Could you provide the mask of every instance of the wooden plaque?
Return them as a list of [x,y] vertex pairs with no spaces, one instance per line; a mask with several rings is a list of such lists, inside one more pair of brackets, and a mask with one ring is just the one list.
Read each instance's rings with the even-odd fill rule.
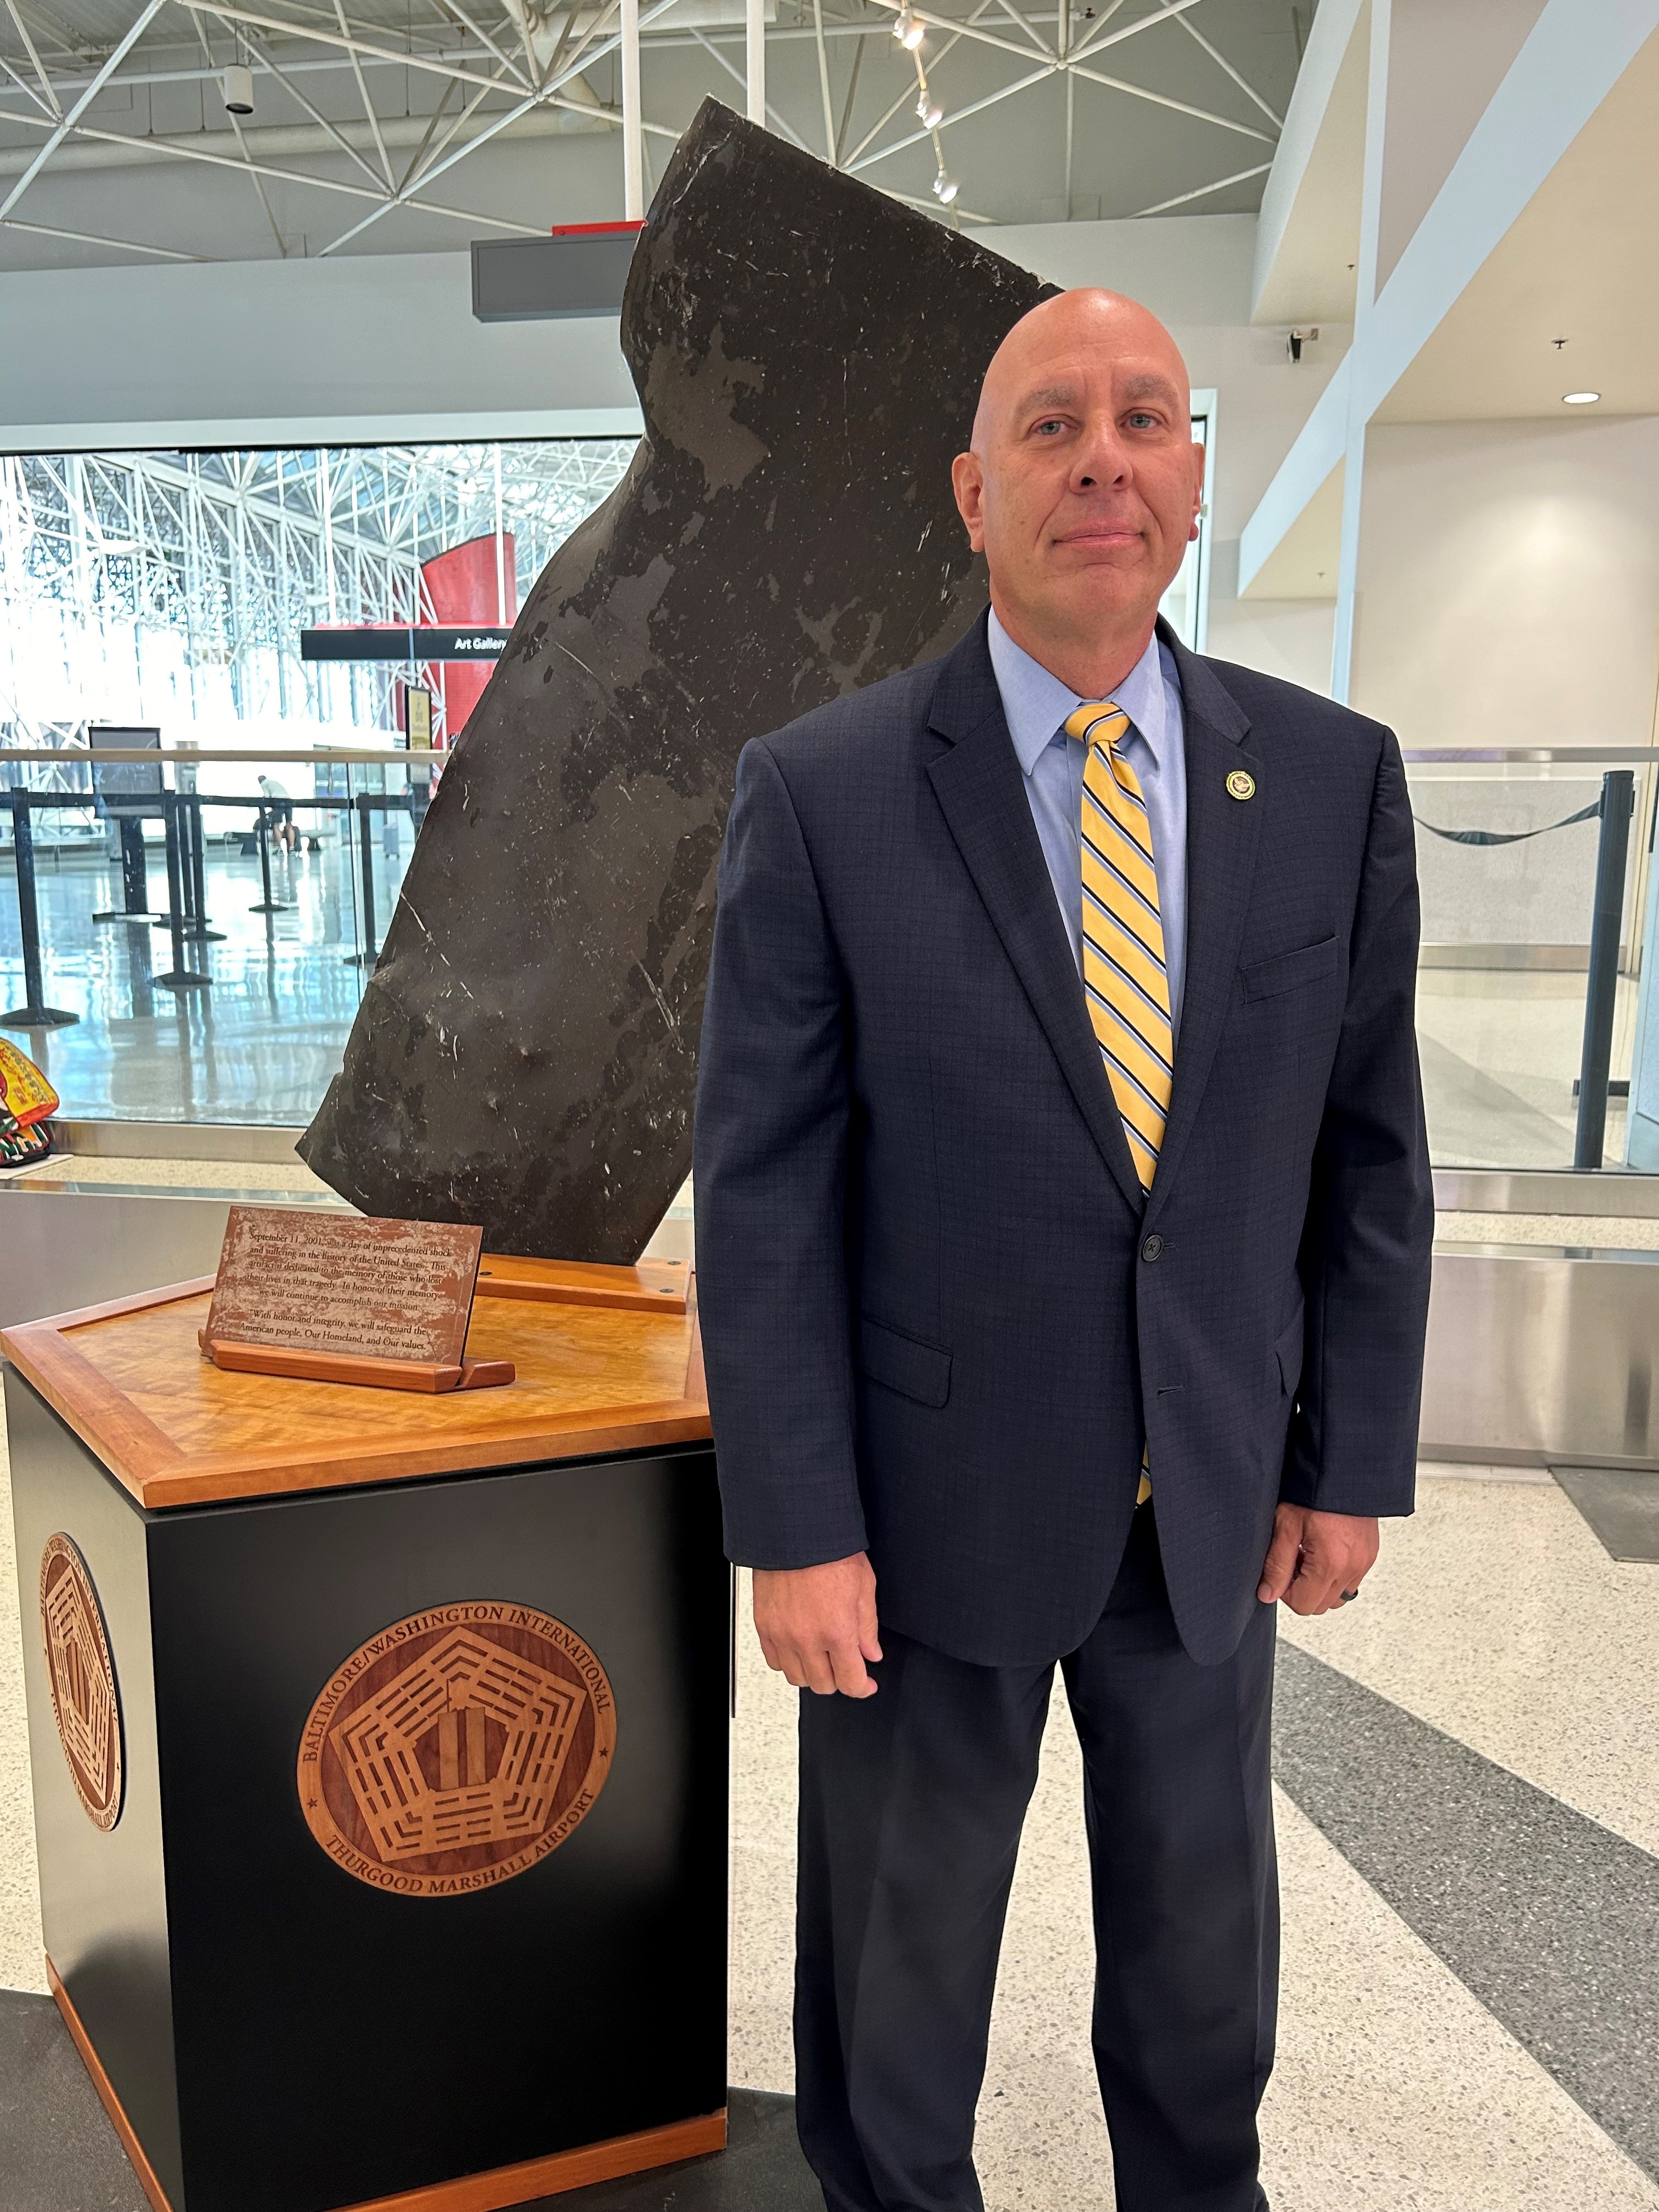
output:
[[568,1625],[532,1607],[506,1601],[482,1600],[441,1604],[390,1625],[344,1661],[319,1694],[302,1729],[296,1777],[302,1813],[313,1837],[336,1863],[363,1882],[398,1895],[459,1897],[493,1886],[529,1869],[568,1838],[592,1808],[607,1778],[617,1735],[614,1698],[603,1665]]
[[515,1374],[510,1363],[468,1361],[464,1353],[481,1249],[482,1231],[463,1224],[339,1217],[285,1208],[233,1206],[229,1212],[210,1311],[200,1340],[203,1352],[222,1368],[308,1379],[435,1392],[511,1382]]
[[235,1205],[230,1210],[207,1328],[209,1339],[346,1356],[453,1365],[462,1358],[482,1243],[482,1230],[461,1224],[360,1218],[297,1208]]
[[69,1535],[58,1532],[49,1538],[42,1557],[40,1580],[40,1625],[47,1662],[52,1710],[59,1740],[76,1791],[90,1820],[101,1831],[112,1829],[120,1815],[123,1794],[122,1725],[118,1692],[100,1607],[83,1557]]

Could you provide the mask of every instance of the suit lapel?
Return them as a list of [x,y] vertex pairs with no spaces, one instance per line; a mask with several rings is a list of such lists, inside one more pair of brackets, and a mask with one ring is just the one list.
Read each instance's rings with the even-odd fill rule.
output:
[[1199,1109],[1234,992],[1238,951],[1253,880],[1262,816],[1261,796],[1238,801],[1226,789],[1228,774],[1243,768],[1251,771],[1261,795],[1267,775],[1261,762],[1243,746],[1249,720],[1203,660],[1193,656],[1161,623],[1159,630],[1175,655],[1182,694],[1187,783],[1187,923],[1185,978],[1170,1108],[1147,1217],[1149,1221],[1171,1188]]
[[1143,1196],[1088,1016],[1078,974],[1001,707],[981,620],[945,659],[930,712],[929,726],[950,744],[927,770],[955,842],[1102,1156],[1136,1215],[1142,1212]]

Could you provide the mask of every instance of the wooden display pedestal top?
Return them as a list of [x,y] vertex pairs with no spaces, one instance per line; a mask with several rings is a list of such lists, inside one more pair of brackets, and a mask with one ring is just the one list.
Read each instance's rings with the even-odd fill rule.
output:
[[203,1358],[198,1340],[210,1307],[214,1279],[204,1278],[17,1327],[0,1335],[0,1348],[143,1507],[157,1509],[556,1460],[708,1439],[710,1433],[693,1281],[683,1262],[643,1261],[633,1268],[483,1255],[465,1351],[470,1359],[512,1361],[516,1380],[502,1387],[430,1395],[222,1370]]

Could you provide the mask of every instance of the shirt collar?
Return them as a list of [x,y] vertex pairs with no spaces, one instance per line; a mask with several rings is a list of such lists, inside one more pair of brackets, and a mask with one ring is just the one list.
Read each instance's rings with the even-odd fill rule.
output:
[[[989,615],[988,647],[1012,742],[1022,771],[1030,777],[1040,756],[1083,699],[1010,638],[993,608]],[[1155,633],[1141,659],[1113,693],[1161,768],[1167,729],[1167,703],[1160,642]]]

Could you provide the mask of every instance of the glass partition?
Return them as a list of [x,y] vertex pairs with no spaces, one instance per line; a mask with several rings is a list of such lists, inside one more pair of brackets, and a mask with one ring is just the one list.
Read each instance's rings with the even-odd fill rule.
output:
[[394,625],[511,624],[527,587],[560,544],[620,481],[635,447],[634,439],[568,439],[465,444],[0,456],[0,744],[51,746],[78,743],[87,723],[155,724],[167,745],[293,749],[381,742],[380,733],[405,727],[408,690],[428,699],[439,745],[457,736],[489,671],[454,664],[307,659],[302,632]]
[[350,1024],[384,936],[441,763],[384,748],[280,754],[149,751],[146,769],[161,769],[149,792],[96,790],[120,767],[143,762],[137,750],[100,746],[97,765],[85,750],[0,755],[0,1020],[49,1074],[69,1117],[296,1125],[308,1121],[340,1063]]
[[[299,1125],[309,1120],[339,1064],[352,1019],[385,934],[443,756],[407,751],[392,732],[380,744],[266,752],[155,746],[153,730],[97,731],[98,745],[0,752],[0,1021],[42,1062],[73,1118]],[[1407,753],[1424,908],[1417,1012],[1432,1160],[1437,1166],[1560,1170],[1579,1163],[1659,1170],[1659,1018],[1649,1024],[1644,991],[1656,968],[1646,943],[1659,753],[1561,750]],[[1579,1084],[1597,941],[1606,1112],[1599,1157],[1587,1161]],[[1607,789],[1624,793],[1615,835],[1602,837],[1602,805]],[[1597,935],[1595,894],[1617,872],[1616,902]]]
[[0,456],[0,1019],[46,1067],[70,1117],[294,1124],[308,1121],[334,1072],[437,775],[491,672],[475,633],[506,630],[519,613],[520,589],[622,478],[635,447],[631,437],[359,447]]
[[[1598,879],[1613,905],[1599,933],[1607,1090],[1602,1155],[1581,1164],[1626,1165],[1632,1072],[1644,977],[1644,923],[1650,877],[1656,760],[1651,750],[1559,749],[1553,750],[1407,750],[1407,773],[1415,823],[1423,921],[1416,1008],[1431,1156],[1435,1165],[1557,1170],[1572,1167],[1581,1151],[1581,1095]],[[1615,811],[1609,838],[1603,840],[1603,793],[1610,792]],[[1649,1093],[1649,1107],[1659,1115],[1659,1093]]]

